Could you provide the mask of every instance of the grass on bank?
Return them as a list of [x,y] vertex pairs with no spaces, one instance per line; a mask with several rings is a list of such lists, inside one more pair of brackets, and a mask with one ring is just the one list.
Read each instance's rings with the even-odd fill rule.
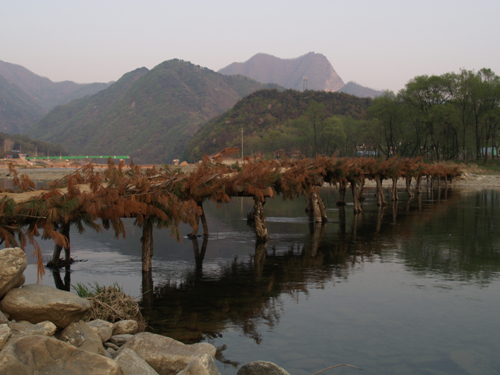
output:
[[116,283],[111,286],[101,286],[96,281],[95,285],[78,283],[72,286],[80,298],[88,299],[91,303],[91,309],[87,312],[83,318],[84,321],[88,321],[100,319],[114,323],[114,322],[124,320],[136,320],[139,326],[139,332],[145,331],[146,326],[146,322],[143,317],[137,299],[125,293],[122,287]]

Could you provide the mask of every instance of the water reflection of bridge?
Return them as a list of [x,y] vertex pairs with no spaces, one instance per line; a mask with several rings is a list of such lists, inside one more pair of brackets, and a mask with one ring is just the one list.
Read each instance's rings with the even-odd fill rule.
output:
[[[377,207],[368,201],[363,214],[353,214],[344,207],[339,207],[334,223],[309,223],[309,233],[298,239],[294,237],[286,241],[286,249],[278,251],[267,243],[256,241],[253,255],[250,261],[240,261],[236,259],[230,264],[225,265],[216,277],[204,270],[205,255],[210,242],[207,237],[191,239],[194,261],[194,267],[180,283],[167,282],[154,286],[152,273],[143,273],[142,290],[146,292],[143,298],[143,308],[153,331],[188,342],[195,342],[219,335],[230,327],[240,327],[243,333],[259,343],[262,337],[259,331],[263,324],[270,328],[279,323],[282,312],[280,295],[288,295],[297,298],[302,294],[307,294],[311,288],[323,288],[340,279],[346,279],[358,264],[398,256],[412,272],[431,272],[475,278],[484,282],[500,271],[499,253],[491,253],[491,240],[477,246],[455,246],[452,251],[442,251],[450,243],[440,235],[432,247],[422,239],[424,233],[441,232],[436,220],[440,217],[444,218],[451,231],[464,233],[457,239],[462,242],[464,236],[473,239],[473,234],[480,228],[488,228],[488,216],[478,214],[474,208],[456,210],[463,195],[448,189],[434,192],[382,207]],[[483,193],[475,196],[475,205],[491,210],[500,199],[500,195]],[[488,267],[478,265],[473,259],[477,255],[491,259]],[[465,218],[475,216],[476,227],[464,226]],[[59,284],[69,286],[69,272],[64,281],[59,276]],[[333,234],[325,229],[333,225],[338,231]],[[494,239],[500,240],[500,232]]]

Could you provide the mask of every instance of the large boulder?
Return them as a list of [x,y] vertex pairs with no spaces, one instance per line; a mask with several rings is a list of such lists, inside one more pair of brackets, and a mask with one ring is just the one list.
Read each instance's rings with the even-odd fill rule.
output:
[[254,361],[243,366],[238,370],[237,375],[291,375],[282,368],[271,362],[263,361]]
[[6,248],[1,250],[0,251],[0,298],[6,294],[10,290],[21,286],[25,283],[25,278],[23,273],[27,266],[27,259],[23,250],[19,248]]
[[207,353],[211,357],[215,357],[216,349],[213,345],[206,343],[199,343],[191,345],[186,345],[173,339],[167,337],[146,332],[136,334],[136,335],[125,344],[120,349],[117,353],[118,356],[125,348],[134,350],[156,371],[161,375],[165,375],[176,374],[181,371],[196,357]]
[[126,375],[158,375],[158,373],[141,357],[134,351],[130,349],[124,348],[119,354],[115,356],[114,360],[123,368]]
[[207,354],[203,354],[195,358],[187,365],[185,369],[178,373],[177,375],[220,375],[220,372],[218,370],[212,357]]
[[57,338],[62,341],[66,342],[83,350],[101,355],[105,355],[105,350],[103,346],[102,341],[98,334],[92,330],[83,320],[78,322],[74,322],[68,325],[64,330],[57,334]]
[[81,319],[85,313],[91,306],[90,302],[72,293],[60,290],[49,286],[38,284],[30,284],[18,289],[13,289],[8,292],[0,303],[0,310],[10,314],[10,319],[19,320],[25,320],[33,323],[37,323],[48,320],[52,322],[59,328],[64,328],[73,322]]
[[112,360],[106,357],[92,353],[87,352],[52,337],[42,336],[27,336],[9,340],[8,344],[0,353],[0,374],[7,375],[55,374],[76,375],[80,375],[92,373],[94,375],[125,375],[122,367]]

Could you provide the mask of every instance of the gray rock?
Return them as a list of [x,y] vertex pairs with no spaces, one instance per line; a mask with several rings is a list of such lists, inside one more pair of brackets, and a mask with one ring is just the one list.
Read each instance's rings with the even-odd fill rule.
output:
[[6,248],[1,250],[0,251],[0,298],[12,289],[17,288],[23,285],[25,281],[25,278],[23,273],[27,265],[27,259],[23,250],[19,248]]
[[9,340],[8,344],[0,353],[0,374],[7,375],[58,374],[73,375],[86,375],[90,373],[93,375],[125,375],[122,367],[112,360],[103,356],[87,352],[52,337],[42,336],[27,336]]
[[120,349],[117,353],[118,354],[125,349],[132,349],[138,354],[156,371],[161,375],[165,375],[176,374],[181,371],[196,357],[203,354],[207,354],[214,358],[217,349],[212,345],[207,343],[199,343],[191,345],[186,345],[173,339],[167,337],[146,332],[138,333],[124,345]]
[[114,324],[113,335],[128,334],[134,334],[138,332],[138,323],[134,320],[121,320],[123,321],[119,321]]
[[34,323],[38,323],[44,321],[51,321],[59,328],[64,328],[74,321],[78,321],[85,313],[91,307],[90,302],[72,293],[59,290],[49,286],[38,284],[30,284],[18,289],[13,289],[8,292],[0,303],[0,310],[9,313],[11,319],[18,320],[26,320]]
[[238,370],[237,375],[291,375],[282,368],[271,362],[263,361],[254,361],[243,366]]
[[113,335],[108,341],[118,346],[122,346],[123,345],[134,336],[130,334],[123,334],[119,335]]
[[14,322],[12,321],[8,323],[13,335],[21,336],[36,335],[41,335],[50,336],[46,329],[42,326],[28,322]]
[[221,375],[217,368],[212,357],[207,354],[203,354],[195,358],[188,364],[186,368],[176,375]]
[[119,354],[115,356],[114,360],[124,369],[126,375],[158,375],[158,373],[141,357],[133,350],[125,348]]
[[111,337],[113,333],[114,323],[99,319],[88,322],[87,323],[87,324],[94,332],[98,334],[101,339],[103,343],[107,342]]
[[12,335],[12,332],[8,324],[0,324],[0,351],[4,347],[9,339]]
[[69,324],[62,332],[60,332],[57,336],[60,340],[66,342],[83,350],[101,355],[105,355],[105,350],[102,343],[101,339],[84,321],[80,321]]
[[116,345],[110,342],[106,342],[105,344],[104,342],[104,345],[106,348],[110,348],[116,351],[117,350],[119,350],[119,346]]
[[0,324],[4,324],[8,323],[8,319],[6,315],[1,311],[0,312]]

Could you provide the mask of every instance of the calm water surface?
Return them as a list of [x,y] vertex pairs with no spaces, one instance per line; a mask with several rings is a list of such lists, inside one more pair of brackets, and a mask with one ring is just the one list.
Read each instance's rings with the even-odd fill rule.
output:
[[[454,189],[430,192],[409,201],[403,191],[397,204],[378,209],[371,190],[365,193],[364,214],[354,215],[350,203],[344,208],[336,208],[337,191],[326,187],[322,191],[330,221],[324,226],[316,226],[307,221],[304,199],[284,203],[280,198],[268,201],[265,207],[271,240],[266,245],[258,244],[245,218],[252,205],[251,198],[237,198],[218,209],[215,204],[204,203],[212,236],[206,241],[183,239],[179,245],[166,231],[156,231],[153,280],[141,276],[140,230],[127,221],[127,239],[116,240],[111,232],[97,234],[88,230],[83,236],[71,231],[72,256],[79,261],[71,266],[71,273],[53,273],[48,269],[42,283],[62,287],[80,282],[107,285],[117,282],[130,294],[140,296],[144,289],[143,306],[152,332],[170,336],[187,343],[207,341],[219,348],[216,364],[222,374],[235,374],[241,365],[256,360],[272,361],[293,374],[311,374],[332,365],[346,363],[360,367],[363,371],[345,367],[329,370],[328,374],[500,374],[500,190],[471,191]],[[28,282],[36,282],[33,258],[26,273]],[[53,243],[42,241],[44,256],[50,257]],[[182,236],[190,232],[190,227],[182,226]]]

